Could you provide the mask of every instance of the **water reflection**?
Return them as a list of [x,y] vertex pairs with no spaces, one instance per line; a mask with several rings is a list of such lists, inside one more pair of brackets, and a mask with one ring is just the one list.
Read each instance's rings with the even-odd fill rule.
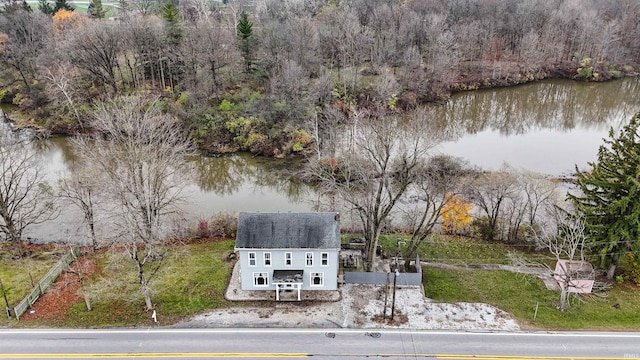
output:
[[232,195],[244,187],[250,186],[255,190],[266,188],[295,202],[303,201],[310,189],[295,179],[294,174],[301,165],[292,160],[270,159],[252,156],[248,154],[236,154],[218,157],[210,157],[196,156],[190,159],[195,165],[198,173],[197,184],[200,190],[206,192],[212,192],[222,196]]
[[577,127],[606,130],[611,126],[618,128],[630,118],[640,107],[640,101],[637,96],[640,86],[639,79],[634,78],[604,83],[587,83],[556,80],[522,85],[514,88],[502,88],[457,94],[450,101],[436,109],[436,116],[441,127],[449,140],[454,141],[466,136],[489,130],[495,131],[504,136],[520,135],[534,130],[551,129],[558,131],[568,131]]
[[513,88],[504,88],[457,94],[447,104],[436,109],[436,119],[447,141],[438,148],[441,152],[461,157],[480,167],[498,169],[505,161],[514,166],[542,173],[557,175],[572,172],[575,165],[582,167],[594,160],[597,149],[610,128],[619,129],[640,109],[640,100],[636,95],[640,89],[640,78],[631,78],[604,83],[587,83],[567,81],[548,81],[523,85]]
[[207,192],[214,192],[220,195],[228,195],[237,191],[246,178],[255,176],[255,168],[249,167],[246,162],[239,156],[230,156],[211,158],[212,157],[195,156],[189,160],[195,165],[198,174],[197,183],[201,190]]
[[297,171],[300,165],[293,161],[253,157],[249,154],[235,154],[221,157],[195,157],[191,159],[195,164],[199,174],[197,182],[186,189],[188,201],[185,207],[188,212],[198,217],[207,217],[222,212],[257,211],[311,211],[316,194],[314,189],[302,183],[291,178],[292,172]]

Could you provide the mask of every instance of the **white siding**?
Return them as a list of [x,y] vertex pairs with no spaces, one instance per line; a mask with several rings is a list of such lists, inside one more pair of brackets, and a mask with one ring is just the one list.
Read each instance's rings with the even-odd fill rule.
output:
[[[241,273],[241,286],[242,290],[271,290],[275,291],[275,287],[269,279],[269,286],[265,286],[256,288],[254,285],[254,273],[259,272],[267,272],[270,280],[274,270],[304,270],[302,290],[337,290],[338,262],[338,250],[334,250],[320,249],[316,250],[302,249],[253,249],[249,250],[239,249],[239,257]],[[323,273],[323,278],[324,286],[311,286],[311,274],[316,272]],[[256,252],[256,266],[248,267],[248,252]],[[263,261],[265,252],[271,253],[271,266],[265,267]],[[305,253],[313,252],[313,266],[306,266],[306,260]],[[285,266],[285,253],[289,251],[292,255],[292,266]],[[322,253],[327,253],[328,257],[328,265],[322,266]]]

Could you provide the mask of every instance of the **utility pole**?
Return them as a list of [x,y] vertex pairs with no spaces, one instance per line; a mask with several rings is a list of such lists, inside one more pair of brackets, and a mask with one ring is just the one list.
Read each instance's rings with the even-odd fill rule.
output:
[[5,303],[6,314],[7,314],[8,319],[11,319],[11,310],[9,305],[4,287],[1,278],[0,280],[0,291],[2,292]]
[[391,314],[391,319],[393,322],[394,316],[395,307],[396,291],[397,277],[399,276],[399,272],[397,267],[396,267],[394,276],[393,287],[392,305]]
[[383,320],[386,320],[386,312],[387,302],[388,298],[390,281],[389,278],[390,273],[388,272],[387,271],[386,278],[386,282],[384,290],[385,291],[385,295],[383,311]]

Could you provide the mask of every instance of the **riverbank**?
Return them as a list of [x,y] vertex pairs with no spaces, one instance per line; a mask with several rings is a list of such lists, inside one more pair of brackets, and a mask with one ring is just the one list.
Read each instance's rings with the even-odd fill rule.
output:
[[[579,75],[580,64],[575,62],[567,62],[533,68],[517,62],[503,61],[484,62],[480,61],[461,63],[458,73],[446,81],[433,79],[424,85],[428,88],[422,95],[408,88],[395,96],[396,100],[392,111],[384,110],[390,114],[400,114],[410,112],[422,105],[447,103],[454,95],[469,93],[474,91],[513,87],[548,80],[567,80],[581,82],[605,82],[622,78],[638,76],[638,68],[629,65],[619,66],[607,64],[593,64],[588,76]],[[303,128],[278,135],[279,140],[270,139],[271,135],[264,133],[254,127],[259,125],[260,121],[249,119],[243,112],[232,109],[242,108],[245,98],[234,99],[235,104],[227,100],[224,94],[219,94],[220,103],[217,107],[208,109],[215,120],[217,130],[212,124],[206,125],[209,132],[218,133],[216,143],[203,139],[211,137],[200,130],[189,132],[202,154],[206,156],[217,156],[230,153],[245,152],[268,157],[300,159],[315,155],[317,145],[313,136]],[[83,109],[80,121],[62,117],[55,109],[16,107],[5,116],[15,129],[26,129],[40,138],[48,136],[70,136],[89,130],[77,122],[86,123],[91,116],[91,103],[79,103],[75,106]],[[172,94],[161,94],[167,110],[185,124],[192,115],[187,113],[180,103],[173,103]],[[366,93],[368,89],[353,100],[355,106],[363,113],[374,114],[380,110],[378,104],[363,100],[374,95]],[[344,106],[340,95],[335,100],[334,107],[340,111],[345,120],[350,116],[350,110]],[[251,134],[233,134],[241,127],[251,128],[252,140],[247,137]],[[363,67],[361,73],[366,74],[371,71]],[[7,101],[12,99],[11,93],[2,100]],[[243,144],[235,143],[242,138]],[[375,71],[373,77],[380,77]]]

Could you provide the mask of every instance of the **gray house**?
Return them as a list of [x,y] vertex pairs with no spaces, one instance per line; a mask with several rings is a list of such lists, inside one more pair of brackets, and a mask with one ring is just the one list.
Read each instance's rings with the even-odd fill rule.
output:
[[337,290],[337,280],[339,265],[340,237],[339,214],[335,212],[311,213],[252,213],[244,212],[239,214],[237,234],[235,250],[239,252],[241,290],[270,290],[276,292],[276,300],[280,300],[281,291],[296,291],[298,301],[302,290]]

